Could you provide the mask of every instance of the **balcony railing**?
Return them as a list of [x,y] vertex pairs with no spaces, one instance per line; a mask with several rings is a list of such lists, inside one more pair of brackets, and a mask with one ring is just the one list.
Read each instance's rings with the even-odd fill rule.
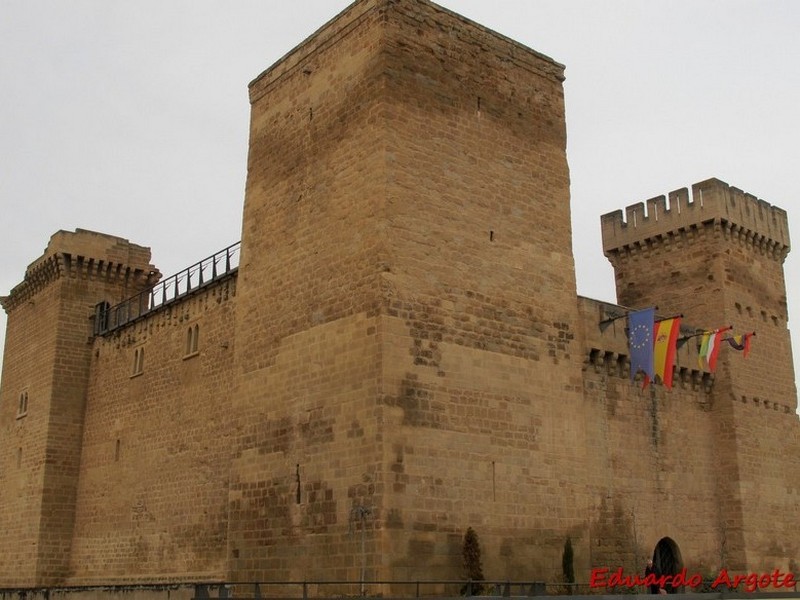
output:
[[94,335],[104,335],[147,315],[153,311],[163,307],[235,272],[239,267],[240,242],[238,242],[161,281],[152,287],[116,305],[112,306],[105,302],[98,304],[95,311],[94,326]]

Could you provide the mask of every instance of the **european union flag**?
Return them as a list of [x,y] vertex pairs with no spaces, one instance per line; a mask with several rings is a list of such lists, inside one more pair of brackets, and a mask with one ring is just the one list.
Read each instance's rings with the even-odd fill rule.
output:
[[633,381],[637,372],[643,371],[651,381],[654,377],[653,347],[654,349],[653,334],[655,311],[654,307],[629,313],[628,317],[629,341],[631,368],[630,376]]

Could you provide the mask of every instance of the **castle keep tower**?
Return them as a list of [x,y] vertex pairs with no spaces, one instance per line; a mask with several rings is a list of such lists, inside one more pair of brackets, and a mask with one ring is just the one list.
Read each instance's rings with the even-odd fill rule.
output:
[[[577,310],[570,227],[562,65],[431,3],[418,0],[369,0],[356,3],[250,84],[251,136],[237,305],[237,359],[241,379],[237,396],[248,443],[232,467],[229,537],[231,572],[244,579],[329,577],[358,578],[363,564],[368,578],[449,577],[461,570],[461,540],[468,525],[478,528],[494,573],[506,577],[556,569],[562,551],[540,535],[512,545],[511,540],[533,530],[555,532],[584,519],[582,420],[572,418],[581,408],[581,351],[573,345]],[[350,531],[365,531],[364,554]],[[555,451],[564,455],[559,467],[544,458]]]
[[[627,208],[624,221],[620,210],[602,217],[603,248],[615,271],[618,301],[628,308],[658,306],[660,315],[683,313],[685,323],[708,330],[733,324],[733,333],[756,331],[753,350],[747,359],[725,347],[721,350],[711,397],[711,405],[717,464],[717,497],[723,509],[723,565],[736,569],[773,568],[797,547],[784,533],[792,529],[792,511],[786,508],[796,502],[796,457],[784,445],[797,442],[796,393],[789,335],[783,263],[790,249],[786,212],[714,178],[692,186],[691,196],[686,188],[650,200]],[[787,459],[795,468],[787,468]]]
[[[620,306],[577,296],[572,255],[562,65],[425,0],[359,0],[250,83],[251,123],[242,240],[164,280],[150,262],[150,250],[120,238],[87,231],[58,232],[2,304],[9,316],[0,405],[0,588],[167,583],[233,584],[233,595],[298,593],[284,582],[327,581],[312,595],[409,594],[401,582],[432,581],[424,593],[455,593],[463,572],[462,543],[468,527],[478,532],[487,580],[560,582],[566,541],[573,547],[576,580],[588,582],[592,567],[641,572],[644,556],[654,554],[662,568],[707,575],[723,567],[740,572],[788,571],[799,556],[797,503],[800,447],[782,265],[790,246],[785,212],[715,179],[603,216],[603,249],[615,268]],[[678,349],[673,387],[632,384],[625,311],[655,305],[661,317],[681,312],[685,326],[757,331],[749,358],[723,347],[715,374],[702,369],[693,340]]]
[[42,586],[62,582],[68,571],[80,460],[83,418],[91,358],[92,315],[97,302],[117,302],[155,282],[157,274],[149,263],[150,251],[123,239],[78,229],[75,233],[61,231],[52,236],[44,254],[27,268],[25,279],[1,300],[8,317],[0,403],[0,434],[4,450],[0,455],[0,578],[0,585]]

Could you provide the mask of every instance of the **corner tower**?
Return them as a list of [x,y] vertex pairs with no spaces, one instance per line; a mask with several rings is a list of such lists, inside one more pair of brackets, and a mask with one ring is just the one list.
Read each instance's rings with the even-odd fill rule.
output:
[[85,400],[90,369],[92,325],[90,318],[98,302],[116,303],[157,281],[158,273],[150,263],[150,251],[123,239],[84,230],[73,232],[61,231],[52,236],[44,254],[27,268],[24,280],[1,300],[8,317],[0,399],[0,532],[0,573],[5,574],[0,583],[2,587],[34,587],[60,584],[67,575],[80,464]]
[[[469,525],[477,531],[498,577],[554,577],[566,534],[586,520],[583,451],[581,352],[573,327],[579,322],[571,241],[562,64],[424,0],[364,0],[354,4],[250,84],[251,131],[237,304],[238,409],[247,441],[232,467],[229,539],[232,572],[245,579],[340,578],[458,578],[461,573],[461,538]],[[350,531],[364,531],[363,548]]]
[[[733,324],[735,333],[756,331],[752,351],[746,359],[726,346],[721,349],[712,394],[715,429],[708,433],[716,438],[719,464],[717,492],[726,517],[720,534],[723,541],[723,566],[741,569],[789,568],[788,560],[798,555],[798,544],[781,533],[795,528],[792,509],[798,461],[796,426],[797,403],[789,333],[783,263],[790,249],[787,212],[717,179],[710,179],[680,190],[627,207],[624,220],[621,210],[602,216],[603,249],[615,269],[618,302],[633,309],[657,305],[661,314],[684,314],[684,323],[706,330]],[[795,451],[787,453],[786,443]]]

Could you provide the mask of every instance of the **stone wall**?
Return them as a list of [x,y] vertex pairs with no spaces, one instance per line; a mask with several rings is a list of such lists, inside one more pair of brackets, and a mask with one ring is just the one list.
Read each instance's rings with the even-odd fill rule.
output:
[[[711,410],[713,377],[699,369],[696,339],[681,345],[676,354],[673,386],[671,391],[660,385],[650,385],[643,390],[641,375],[631,382],[625,311],[620,307],[582,298],[580,302],[584,338],[588,351],[584,372],[584,404],[582,415],[586,421],[587,481],[591,491],[588,552],[593,566],[623,565],[628,571],[639,572],[661,538],[670,536],[680,547],[687,568],[694,572],[709,572],[718,567],[721,549],[720,528],[723,518],[718,509],[716,452],[713,439],[714,417]],[[612,316],[623,316],[601,328],[598,324]],[[691,327],[684,327],[684,334],[692,333]]]
[[[359,579],[361,564],[359,521],[352,522],[353,510],[369,507],[377,512],[385,486],[381,469],[382,421],[376,401],[380,384],[380,357],[377,338],[380,270],[386,253],[383,214],[386,160],[382,40],[387,2],[361,2],[352,6],[251,84],[251,138],[243,222],[242,257],[238,288],[236,332],[237,391],[234,406],[240,437],[230,477],[229,575],[233,579]],[[377,554],[372,519],[364,535],[365,553]]]
[[0,525],[5,533],[0,540],[0,583],[36,585],[62,581],[67,574],[75,511],[76,492],[81,460],[81,439],[87,387],[90,374],[90,340],[94,307],[97,302],[113,300],[138,291],[156,280],[158,274],[149,263],[150,251],[120,238],[83,230],[54,233],[42,256],[29,266],[24,279],[2,302],[9,315],[0,404],[0,423],[3,448],[0,459]]
[[[571,244],[562,65],[423,0],[365,0],[350,7],[250,84],[251,136],[239,269],[103,335],[91,336],[96,303],[115,303],[158,280],[147,249],[102,234],[61,232],[2,304],[9,314],[0,414],[0,585],[24,587],[148,582],[460,579],[463,534],[469,526],[478,532],[487,579],[558,581],[565,541],[573,541],[577,580],[586,582],[592,565],[638,571],[659,541],[669,538],[690,570],[789,568],[796,557],[798,430],[782,265],[789,248],[785,212],[714,179],[659,199],[602,218],[605,251],[615,266],[621,307],[577,297]],[[732,324],[758,333],[750,357],[724,350],[714,376],[698,368],[696,337],[678,350],[673,390],[630,380],[625,311],[653,304],[663,316],[682,312],[689,330]]]
[[[232,570],[248,574],[313,572],[322,576],[359,574],[349,530],[366,525],[365,559],[370,577],[456,576],[460,570],[460,540],[467,525],[483,526],[485,544],[496,554],[509,551],[514,535],[531,539],[502,572],[553,572],[561,556],[554,550],[539,560],[538,550],[552,545],[532,534],[543,527],[553,538],[566,522],[577,524],[584,512],[581,490],[582,422],[568,419],[581,405],[580,357],[571,328],[577,317],[570,235],[562,79],[564,68],[549,59],[437,7],[421,2],[367,2],[356,5],[250,85],[253,109],[237,327],[237,358],[241,363],[240,401],[257,443],[235,462],[232,490],[247,485],[231,504],[238,524]],[[325,492],[328,514],[315,532],[314,547],[300,533],[309,508],[291,498],[298,464],[302,482],[311,479]],[[304,412],[326,424],[327,435],[303,440]],[[571,497],[564,508],[544,516],[538,506]],[[531,450],[561,455],[564,462],[530,460]],[[370,519],[350,525],[353,513],[368,507]],[[259,520],[259,502],[267,502],[266,520]],[[547,381],[534,376],[544,368],[550,372]],[[292,531],[288,545],[274,542]],[[249,491],[261,485],[275,493]],[[562,473],[570,489],[559,489]],[[348,373],[349,363],[364,365]],[[536,235],[545,226],[551,235]]]
[[[92,375],[88,391],[74,537],[71,549],[69,583],[75,585],[152,581],[221,580],[226,576],[228,470],[237,436],[232,415],[234,380],[233,359],[236,276],[218,281],[106,337],[96,338],[92,348]],[[134,355],[144,352],[140,373],[134,373]],[[197,332],[196,352],[189,345],[189,336]]]
[[649,200],[646,218],[641,203],[627,208],[627,221],[623,223],[621,211],[603,216],[604,251],[614,266],[619,300],[631,306],[658,305],[663,313],[680,313],[705,330],[734,325],[732,333],[757,332],[752,344],[759,349],[746,359],[727,348],[722,349],[711,399],[714,426],[707,432],[715,438],[719,501],[724,515],[724,560],[729,567],[743,569],[750,564],[763,569],[796,555],[798,547],[785,532],[793,527],[790,506],[796,501],[797,443],[796,393],[787,318],[783,262],[790,248],[786,212],[714,178],[694,185],[690,199],[687,189],[671,192],[669,208],[662,198]]

